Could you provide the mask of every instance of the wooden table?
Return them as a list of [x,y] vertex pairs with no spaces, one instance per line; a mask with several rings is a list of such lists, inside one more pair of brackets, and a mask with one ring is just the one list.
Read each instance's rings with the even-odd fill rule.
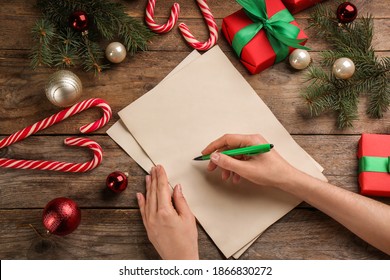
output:
[[[120,148],[104,132],[119,119],[117,112],[153,88],[191,51],[176,28],[166,35],[155,37],[149,45],[149,51],[139,53],[107,71],[98,78],[77,69],[72,70],[83,80],[83,99],[99,97],[109,101],[114,113],[109,125],[91,135],[104,148],[104,160],[99,168],[84,174],[70,174],[40,171],[0,169],[0,259],[155,259],[160,258],[146,236],[135,198],[135,193],[144,191],[144,171]],[[335,116],[331,113],[315,118],[309,118],[307,108],[299,94],[302,84],[303,72],[292,71],[287,62],[280,63],[257,75],[250,75],[240,63],[221,34],[218,43],[228,57],[302,147],[325,168],[324,173],[331,183],[354,192],[358,192],[356,150],[360,133],[390,133],[390,116],[388,112],[381,120],[369,119],[365,114],[366,101],[362,96],[359,106],[359,120],[354,123],[354,128],[340,130],[335,127]],[[29,50],[32,44],[31,28],[40,15],[34,7],[34,1],[22,0],[0,0],[0,139],[59,111],[46,97],[43,90],[49,76],[56,69],[40,68],[34,71],[29,66]],[[335,221],[306,203],[302,204],[270,227],[243,255],[241,259],[389,259],[388,255],[382,253],[357,237]],[[0,157],[27,159],[50,159],[82,162],[90,158],[89,151],[65,148],[62,142],[65,137],[78,134],[77,128],[100,117],[99,109],[91,109],[19,143],[0,150]],[[41,219],[43,207],[52,199],[61,196],[72,198],[80,205],[82,213],[82,221],[76,232],[64,237],[53,236],[46,238]],[[354,0],[361,14],[371,13],[374,17],[375,34],[373,43],[378,55],[390,56],[390,10],[388,1]],[[199,40],[208,39],[208,32],[195,1],[178,0],[181,6],[181,21],[185,21]],[[129,171],[129,188],[120,195],[114,195],[105,188],[105,177],[114,170]],[[240,8],[233,0],[209,0],[210,7],[220,27],[224,17]],[[224,257],[199,225],[199,239],[200,255],[201,259],[220,259]],[[122,1],[130,15],[143,19],[146,0]],[[328,48],[327,44],[308,30],[312,57],[316,60],[320,51]],[[157,4],[156,16],[159,22],[165,21],[172,1],[160,0]],[[295,16],[298,22],[305,29],[310,9]],[[383,202],[390,204],[390,199],[380,198]]]

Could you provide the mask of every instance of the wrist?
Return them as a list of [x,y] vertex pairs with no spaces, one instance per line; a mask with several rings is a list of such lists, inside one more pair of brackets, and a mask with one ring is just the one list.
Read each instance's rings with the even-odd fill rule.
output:
[[288,170],[286,170],[284,177],[283,175],[283,180],[278,186],[278,188],[284,191],[302,199],[303,199],[304,193],[307,189],[314,185],[314,181],[317,181],[317,179],[291,166],[290,166]]

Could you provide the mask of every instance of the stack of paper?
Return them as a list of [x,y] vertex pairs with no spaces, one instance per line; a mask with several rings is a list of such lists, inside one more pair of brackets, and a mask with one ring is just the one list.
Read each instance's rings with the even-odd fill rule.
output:
[[119,112],[121,121],[112,126],[107,132],[124,150],[148,172],[155,163],[165,166],[171,186],[181,183],[183,191],[191,209],[199,222],[225,256],[238,258],[256,239],[262,232],[300,203],[298,199],[288,194],[273,188],[261,188],[243,180],[239,185],[221,181],[220,174],[207,172],[206,168],[207,162],[192,161],[194,157],[199,155],[202,149],[212,141],[226,133],[251,134],[262,134],[286,160],[299,169],[320,179],[326,180],[319,165],[297,144],[264,103],[217,46],[202,55],[193,52],[165,79],[152,90]]

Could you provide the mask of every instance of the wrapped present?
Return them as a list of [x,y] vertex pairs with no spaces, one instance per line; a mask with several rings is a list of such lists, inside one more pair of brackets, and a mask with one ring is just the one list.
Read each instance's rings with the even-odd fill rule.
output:
[[389,162],[390,154],[390,135],[372,134],[362,134],[361,139],[360,137],[358,148],[359,170],[359,177],[360,193],[365,195],[376,196],[390,196],[390,160]]
[[282,0],[282,1],[288,10],[293,14],[295,14],[310,7],[314,6],[314,5],[324,1],[325,0]]
[[307,37],[295,21],[293,17],[280,0],[236,0],[244,8],[223,19],[222,28],[223,34],[231,45],[243,64],[249,71],[250,73],[255,74],[285,59],[295,48],[309,49],[303,46],[307,42]]

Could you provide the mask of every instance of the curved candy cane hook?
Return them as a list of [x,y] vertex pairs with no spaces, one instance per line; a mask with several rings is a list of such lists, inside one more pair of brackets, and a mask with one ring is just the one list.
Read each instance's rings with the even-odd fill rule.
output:
[[218,27],[212,14],[205,0],[197,0],[198,5],[200,9],[207,24],[210,33],[210,37],[207,41],[203,42],[196,40],[189,30],[188,26],[184,23],[179,23],[179,28],[184,38],[188,43],[192,47],[198,50],[204,51],[209,49],[217,43],[218,37]]
[[36,160],[18,160],[14,159],[0,158],[0,167],[8,168],[23,169],[30,169],[47,170],[67,172],[85,172],[93,169],[101,163],[102,159],[102,149],[100,145],[94,141],[86,138],[81,138],[71,137],[65,139],[64,143],[68,146],[86,147],[93,151],[94,155],[93,160],[83,163],[74,163],[54,161]]
[[156,1],[157,0],[149,0],[146,9],[146,13],[145,20],[150,29],[156,33],[164,33],[168,32],[173,28],[176,23],[177,22],[180,10],[180,7],[178,3],[174,3],[171,8],[171,13],[169,18],[166,24],[157,24],[154,19],[154,12]]
[[[80,130],[81,133],[87,133],[92,132],[102,127],[110,120],[112,113],[110,106],[103,100],[98,98],[94,98],[83,101],[76,104],[36,123],[21,130],[1,140],[0,141],[0,149],[11,145],[26,138],[35,133],[53,125],[63,120],[87,109],[93,107],[100,107],[103,111],[103,117],[96,121],[81,127]],[[49,170],[67,172],[84,172],[92,169],[98,166],[102,160],[102,149],[98,143],[89,139],[85,138],[70,137],[65,139],[64,143],[68,146],[73,146],[86,147],[92,150],[94,154],[94,158],[90,161],[85,163],[71,163],[54,161],[32,160],[19,160],[4,158],[0,158],[0,167],[8,168],[29,169]]]

